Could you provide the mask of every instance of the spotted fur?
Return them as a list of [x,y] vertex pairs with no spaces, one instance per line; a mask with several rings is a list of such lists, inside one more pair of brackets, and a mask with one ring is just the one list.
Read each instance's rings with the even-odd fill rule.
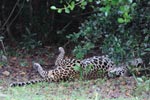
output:
[[[43,78],[44,79],[39,80],[35,80],[34,82],[34,80],[26,82],[15,82],[10,85],[11,86],[22,86],[32,84],[39,82],[48,81],[53,82],[57,82],[63,80],[71,80],[69,79],[73,80],[77,78],[78,80],[80,76],[80,70],[76,70],[75,71],[75,67],[79,67],[79,69],[81,69],[83,74],[83,79],[94,79],[99,78],[101,73],[98,72],[101,70],[106,70],[104,71],[108,72],[110,67],[111,69],[114,65],[112,61],[106,57],[102,56],[95,56],[90,58],[89,58],[82,61],[73,59],[67,59],[68,64],[65,64],[65,66],[57,66],[55,69],[47,71],[44,71],[41,65],[37,63],[34,63],[33,66],[39,73]],[[89,71],[86,70],[89,69]]]
[[63,67],[59,66],[52,70],[46,71],[44,71],[40,64],[36,63],[33,64],[34,67],[37,67],[37,69],[39,72],[42,77],[43,75],[43,78],[38,80],[33,80],[26,82],[14,82],[10,84],[11,87],[16,86],[22,86],[36,83],[46,81],[53,82],[57,82],[62,80],[66,81],[64,80],[74,79],[79,72],[74,70],[74,66],[76,66],[76,64],[80,66],[81,66],[80,63],[80,61],[78,60],[73,59],[71,60],[70,61],[70,65],[69,65],[65,67]]
[[60,53],[57,58],[55,62],[55,66],[63,66],[64,64],[63,60],[64,58],[65,52],[63,47],[59,47],[59,51]]
[[119,76],[117,77],[124,76],[128,76],[130,74],[130,70],[132,69],[128,69],[131,67],[136,68],[140,68],[141,65],[143,65],[143,60],[140,58],[136,58],[132,60],[130,60],[130,61],[126,63],[122,63],[117,66],[112,70],[108,73],[109,77],[113,77],[116,76],[114,77]]

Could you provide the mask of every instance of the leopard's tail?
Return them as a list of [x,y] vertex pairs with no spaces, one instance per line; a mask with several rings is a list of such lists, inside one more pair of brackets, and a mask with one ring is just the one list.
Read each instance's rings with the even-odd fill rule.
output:
[[23,86],[37,83],[48,81],[50,81],[49,78],[45,78],[45,79],[32,80],[25,82],[14,82],[10,84],[10,87]]

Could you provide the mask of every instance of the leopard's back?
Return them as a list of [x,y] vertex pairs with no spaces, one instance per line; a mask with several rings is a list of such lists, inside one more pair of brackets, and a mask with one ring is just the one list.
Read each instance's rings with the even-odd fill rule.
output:
[[[83,73],[84,78],[86,79],[89,78],[87,79],[99,78],[97,77],[101,76],[102,73],[99,71],[104,71],[108,72],[110,70],[114,67],[114,63],[107,55],[105,56],[95,56],[85,59],[81,60],[81,66]],[[55,62],[55,65],[58,65],[63,67],[67,66],[70,62],[70,59],[68,59],[64,58],[65,50],[61,47],[59,47],[59,51],[60,53],[57,58]]]
[[[113,68],[115,67],[113,66],[115,66],[113,61],[106,56],[95,56],[88,58],[81,61],[82,65],[84,68],[84,73],[85,73],[84,75],[85,79],[95,79],[100,77],[104,77],[107,76],[108,72]],[[87,73],[87,69],[91,69],[88,71]]]

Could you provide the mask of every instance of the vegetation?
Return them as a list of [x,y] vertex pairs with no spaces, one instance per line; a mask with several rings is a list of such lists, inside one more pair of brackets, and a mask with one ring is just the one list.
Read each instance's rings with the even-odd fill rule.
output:
[[[76,57],[81,58],[77,55],[83,55],[80,57],[83,57],[87,52],[88,51],[95,47],[97,47],[103,52],[101,53],[108,54],[115,62],[125,61],[135,57],[141,57],[145,55],[149,55],[149,49],[150,49],[149,45],[150,41],[149,32],[148,25],[149,27],[149,17],[145,16],[146,14],[146,10],[148,10],[148,3],[144,8],[140,9],[142,5],[145,1],[141,1],[137,0],[136,2],[129,1],[125,1],[119,2],[122,0],[118,0],[118,2],[109,2],[105,8],[104,7],[100,8],[99,7],[95,7],[94,11],[99,11],[98,13],[91,15],[84,23],[83,22],[79,28],[81,30],[77,33],[74,33],[67,36],[69,38],[73,41],[79,45],[74,48],[74,54],[76,54]],[[145,23],[143,24],[141,26],[141,23]],[[149,58],[146,59],[149,60]],[[104,4],[106,3],[105,1]]]
[[[139,100],[143,97],[139,97],[139,95],[145,95],[149,94],[150,84],[150,79],[148,78],[150,75],[150,16],[150,1],[146,0],[10,0],[2,0],[0,3],[0,62],[0,98],[6,98],[3,100],[20,100],[21,97],[24,100],[33,98],[33,100],[49,99],[50,96],[54,99],[75,99],[79,100],[86,99],[88,97],[86,93],[90,93],[91,86],[101,87],[101,85],[108,82],[104,80],[99,80],[95,82],[92,81],[76,82],[80,84],[72,83],[63,83],[57,84],[53,83],[48,85],[44,83],[27,87],[19,88],[2,88],[2,86],[5,86],[10,80],[9,76],[19,79],[15,76],[26,78],[24,79],[29,79],[28,77],[33,75],[28,73],[36,73],[31,69],[32,61],[36,61],[44,65],[48,65],[52,63],[57,51],[56,52],[56,47],[60,46],[64,46],[69,52],[73,52],[74,56],[79,59],[82,59],[86,56],[107,54],[111,59],[117,63],[126,62],[131,59],[141,57],[144,61],[144,67],[140,73],[142,73],[142,76],[136,76],[133,74],[134,79],[132,81],[136,81],[136,87],[133,86],[134,90],[133,89],[132,94],[128,94],[126,87],[118,87],[131,99],[135,100]],[[92,91],[90,99],[94,100],[98,100],[100,98],[104,99],[102,94],[101,96],[98,91]],[[80,71],[82,77],[82,70],[77,66],[74,70]],[[107,92],[112,92],[113,89],[117,91],[117,90],[113,88],[114,84]],[[82,85],[87,83],[93,85]],[[87,70],[87,73],[90,69],[90,66]],[[61,87],[58,90],[58,84]],[[123,84],[119,84],[119,86],[123,86]],[[57,92],[59,94],[52,95]],[[115,100],[123,100],[119,98]],[[112,83],[109,80],[108,84]],[[70,89],[74,91],[69,92]],[[80,94],[85,93],[84,96]],[[72,96],[69,98],[68,94]],[[118,84],[116,81],[114,83]],[[124,98],[122,94],[121,97]],[[62,94],[67,93],[64,95]]]
[[[132,83],[129,85],[126,84],[124,80],[123,82],[124,79],[115,80],[111,80],[107,81],[104,79],[97,79],[99,80],[83,81],[68,82],[56,83],[50,83],[52,84],[45,83],[41,83],[36,85],[32,85],[23,87],[19,87],[3,89],[0,91],[0,96],[2,100],[24,100],[28,99],[37,100],[44,100],[42,99],[51,100],[67,100],[65,99],[72,100],[86,100],[84,99],[93,100],[102,100],[100,99],[106,100],[110,100],[110,98],[112,98],[111,100],[142,100],[140,99],[148,100],[148,94],[143,96],[142,93],[147,92],[144,88],[142,90],[144,91],[139,91],[139,87],[141,86],[130,86],[135,84],[133,83]],[[145,87],[146,82],[143,81],[143,83],[142,87]],[[122,88],[119,90],[118,92],[118,88]],[[131,79],[130,79],[130,80],[134,81]],[[106,88],[101,88],[104,87]],[[133,89],[135,88],[136,90]]]
[[[18,0],[7,3],[7,0],[0,3],[0,5],[2,8],[0,29],[1,33],[1,37],[4,37],[4,42],[7,45],[11,45],[6,43],[7,42],[12,41],[14,45],[21,47],[26,50],[30,50],[40,46],[44,46],[48,44],[51,45],[55,43],[57,44],[66,45],[68,44],[67,39],[69,39],[69,43],[71,41],[76,44],[73,52],[77,58],[83,58],[85,54],[87,54],[92,48],[96,48],[100,50],[104,54],[108,54],[113,60],[117,62],[124,61],[128,60],[134,57],[144,57],[147,61],[145,62],[149,63],[150,58],[145,58],[145,55],[149,55],[150,49],[149,42],[150,44],[149,28],[150,24],[149,19],[150,14],[148,12],[150,3],[146,0],[107,0],[68,0],[64,1],[62,0],[54,2],[52,1],[36,1],[27,1],[25,0],[22,2]],[[82,15],[86,17],[84,17],[79,19]],[[5,8],[9,5],[8,9]],[[42,5],[38,5],[39,2]]]

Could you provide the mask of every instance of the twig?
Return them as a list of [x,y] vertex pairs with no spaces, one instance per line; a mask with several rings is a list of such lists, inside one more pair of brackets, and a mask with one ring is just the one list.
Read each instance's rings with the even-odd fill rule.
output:
[[71,20],[70,22],[66,24],[62,30],[65,30],[72,22]]
[[[24,1],[22,7],[21,7],[16,15],[9,24],[10,25],[6,25],[10,27],[15,20],[17,18],[21,11],[24,6],[25,0]],[[2,33],[4,33],[8,30],[6,30]]]
[[67,44],[66,42],[63,46],[64,48],[72,41],[69,40],[68,39]]
[[5,55],[7,55],[4,44],[2,40],[0,40],[2,47],[4,54]]
[[71,20],[70,22],[66,24],[58,33],[61,34],[59,32],[63,32],[72,22]]
[[23,4],[20,8],[18,12],[11,22],[10,22],[9,26],[13,23],[20,13],[22,9],[24,6],[25,0],[23,2]]
[[6,26],[4,25],[6,25],[13,14],[14,11],[19,2],[19,0],[17,0],[12,10],[7,19],[0,29],[0,30],[4,29],[2,28]]
[[135,74],[132,73],[132,75],[135,80],[137,84],[139,83],[135,75]]

